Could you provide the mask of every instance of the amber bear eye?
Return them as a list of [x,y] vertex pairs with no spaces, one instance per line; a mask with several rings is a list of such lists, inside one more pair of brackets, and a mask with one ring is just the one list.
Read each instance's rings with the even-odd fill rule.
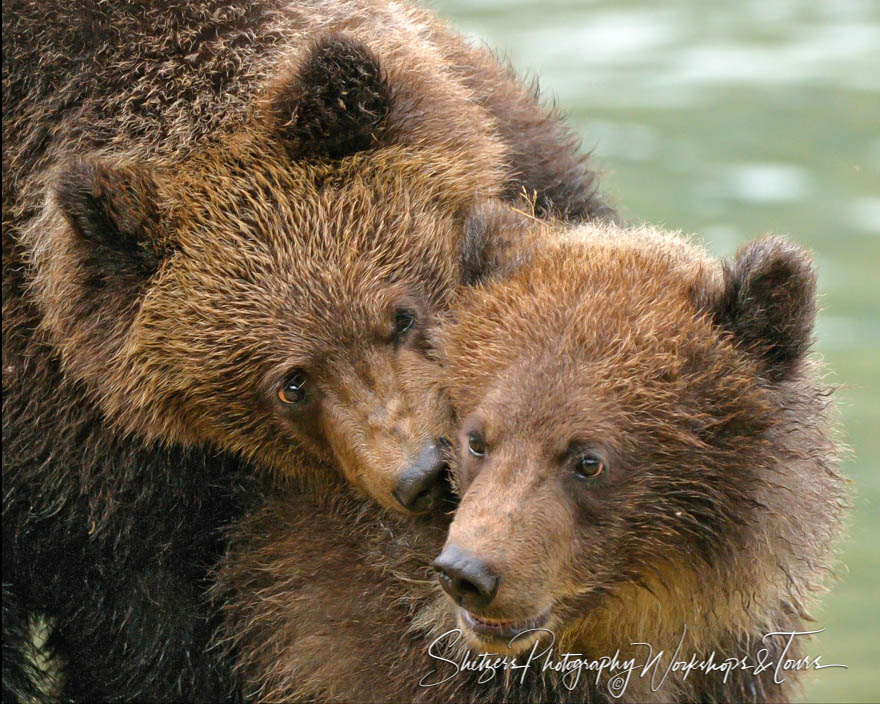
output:
[[396,310],[394,314],[395,337],[401,337],[411,329],[415,323],[416,319],[416,313],[408,309],[402,308]]
[[485,442],[479,433],[475,432],[471,432],[468,436],[467,443],[469,453],[477,457],[483,457],[486,451]]
[[594,479],[601,475],[605,470],[605,465],[601,458],[591,453],[587,453],[577,458],[575,466],[575,474],[582,479]]
[[286,378],[278,392],[279,397],[284,404],[291,405],[301,403],[306,397],[306,386],[307,376],[303,370],[297,369]]

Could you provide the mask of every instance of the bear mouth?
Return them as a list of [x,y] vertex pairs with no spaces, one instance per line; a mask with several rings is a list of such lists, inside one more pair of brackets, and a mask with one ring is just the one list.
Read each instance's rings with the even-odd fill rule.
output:
[[543,628],[549,623],[551,612],[549,608],[536,616],[523,620],[509,620],[491,619],[476,615],[463,608],[459,607],[458,612],[460,622],[472,635],[476,636],[478,640],[491,643],[497,646],[502,645],[507,648],[515,649],[516,645],[513,641],[518,640],[525,642],[529,639],[524,635]]

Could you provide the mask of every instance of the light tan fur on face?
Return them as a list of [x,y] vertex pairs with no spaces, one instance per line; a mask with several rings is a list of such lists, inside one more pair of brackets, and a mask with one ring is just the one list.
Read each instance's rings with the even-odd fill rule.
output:
[[[344,368],[337,367],[325,388],[322,421],[323,432],[348,481],[379,501],[386,507],[399,510],[398,504],[392,497],[397,478],[417,457],[425,445],[449,434],[451,427],[451,410],[440,386],[436,366],[415,351],[393,356],[378,350],[360,365],[346,364]],[[374,470],[378,467],[389,468],[382,474]]]

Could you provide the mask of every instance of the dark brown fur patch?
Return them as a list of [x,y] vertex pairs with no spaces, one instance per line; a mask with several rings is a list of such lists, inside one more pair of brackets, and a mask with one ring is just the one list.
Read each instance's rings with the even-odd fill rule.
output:
[[387,79],[377,57],[361,43],[340,33],[319,39],[290,78],[286,80],[272,100],[272,108],[281,122],[283,135],[288,140],[291,153],[295,158],[321,158],[338,159],[376,145],[379,141],[378,133],[390,110],[391,94]]
[[739,343],[762,359],[771,380],[779,381],[791,376],[810,345],[816,313],[816,277],[809,258],[803,251],[780,238],[767,237],[745,246],[724,269],[724,287],[719,297],[712,304],[712,314],[718,323],[732,332]]
[[149,277],[156,272],[164,255],[162,242],[165,226],[157,210],[157,188],[151,177],[142,171],[131,167],[114,168],[94,160],[78,159],[63,169],[54,186],[54,193],[60,208],[82,241],[84,265],[97,282],[109,278],[123,286],[144,284]]

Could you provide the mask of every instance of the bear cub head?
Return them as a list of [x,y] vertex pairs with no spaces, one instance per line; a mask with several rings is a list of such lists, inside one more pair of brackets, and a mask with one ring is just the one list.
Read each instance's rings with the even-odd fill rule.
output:
[[444,549],[434,564],[442,586],[455,603],[458,625],[471,647],[503,653],[523,652],[550,630],[558,645],[596,654],[655,637],[654,647],[675,647],[685,625],[700,644],[716,643],[720,631],[750,633],[753,624],[780,625],[804,609],[821,578],[829,545],[837,531],[843,488],[833,469],[834,443],[826,412],[828,397],[807,356],[816,310],[816,277],[807,254],[785,239],[768,237],[750,244],[723,266],[679,237],[652,230],[589,226],[566,232],[539,223],[519,221],[499,206],[490,206],[466,245],[470,275],[479,285],[464,294],[439,336],[445,356],[446,384],[460,420],[455,477],[461,498]]
[[357,40],[334,34],[315,43],[269,83],[244,124],[184,155],[96,154],[67,158],[54,174],[45,211],[30,234],[35,294],[43,314],[43,328],[70,376],[86,385],[112,425],[151,441],[211,446],[243,455],[286,476],[296,467],[320,464],[340,469],[350,482],[391,509],[420,512],[430,507],[443,468],[451,413],[438,384],[429,331],[436,314],[445,309],[460,278],[458,254],[467,213],[476,199],[497,193],[502,183],[501,149],[496,143],[430,129],[438,117],[417,100],[419,87],[407,84],[405,71],[386,71],[375,54]]

